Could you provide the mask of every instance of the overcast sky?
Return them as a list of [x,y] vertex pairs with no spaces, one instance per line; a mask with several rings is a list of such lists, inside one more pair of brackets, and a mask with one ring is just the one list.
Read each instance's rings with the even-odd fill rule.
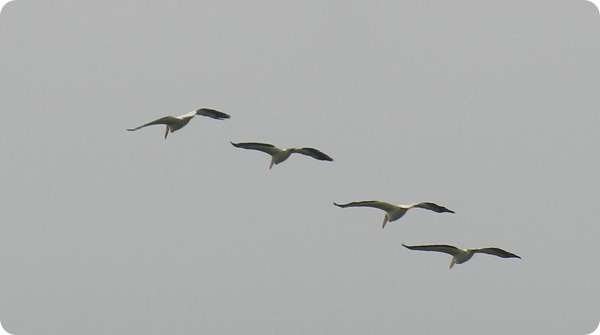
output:
[[[109,1],[96,2],[19,0],[6,4],[0,17],[0,97],[2,177],[0,192],[0,318],[6,331],[17,334],[330,334],[587,334],[597,327],[600,316],[600,228],[596,209],[600,196],[600,66],[600,15],[590,1],[501,1],[181,1],[175,2]],[[416,209],[382,229],[383,211],[370,208],[337,208],[331,203],[376,199],[401,204],[429,200],[454,210],[457,214],[442,214]],[[523,259],[504,259],[482,254],[449,270],[450,255],[406,250],[401,244],[449,244],[464,248],[496,246],[520,255]],[[333,163],[296,155],[269,171],[267,154],[234,148],[229,142],[258,141],[283,146],[314,147],[335,158]],[[229,113],[232,119],[221,121],[199,116],[164,140],[164,127],[155,125],[132,133],[125,130],[166,115],[181,115],[203,106]]]

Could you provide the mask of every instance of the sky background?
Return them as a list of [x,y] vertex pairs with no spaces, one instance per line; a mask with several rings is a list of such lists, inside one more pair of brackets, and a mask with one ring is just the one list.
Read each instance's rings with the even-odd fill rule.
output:
[[[600,15],[589,1],[445,1],[105,1],[99,2],[18,0],[7,4],[0,15],[0,115],[4,129],[0,134],[1,177],[0,200],[0,319],[7,332],[19,334],[297,334],[588,334],[597,327],[600,314],[600,230],[596,208],[600,195],[600,94]],[[455,210],[454,216],[416,209],[381,230],[383,211],[367,208],[336,208],[332,202],[379,200],[402,204],[428,200]],[[269,171],[267,154],[233,148],[228,142],[258,141],[283,146],[312,146],[332,156],[335,162],[321,162],[297,154]],[[462,248],[496,246],[520,255],[522,260],[480,255],[449,270],[450,255],[409,251],[400,244],[451,244]],[[129,132],[125,130],[166,115],[180,115],[203,106],[231,114],[225,122],[199,116],[164,140],[162,125]]]

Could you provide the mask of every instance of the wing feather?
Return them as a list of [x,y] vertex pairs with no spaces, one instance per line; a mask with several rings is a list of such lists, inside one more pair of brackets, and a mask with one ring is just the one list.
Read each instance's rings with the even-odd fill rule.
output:
[[126,129],[129,131],[134,131],[148,126],[162,124],[166,125],[170,125],[177,121],[177,118],[176,118],[172,116],[166,116],[153,121],[147,123],[132,129]]
[[334,161],[331,157],[324,153],[316,149],[312,148],[298,148],[292,150],[294,151],[292,152],[301,154],[312,157],[319,160],[328,161]]
[[364,201],[352,202],[344,204],[338,204],[334,202],[334,206],[335,205],[342,208],[351,207],[371,207],[380,209],[386,211],[386,212],[392,210],[396,208],[396,206],[389,203],[384,202],[380,201],[375,201],[371,200],[369,201]]
[[270,144],[254,142],[246,142],[238,143],[230,142],[234,147],[252,150],[256,150],[264,152],[270,155],[273,155],[282,151],[282,150]]
[[433,211],[438,213],[442,213],[446,212],[451,213],[455,213],[455,212],[445,207],[436,204],[431,202],[421,202],[423,203],[418,203],[411,206],[414,207],[421,208]]
[[483,253],[493,255],[504,258],[518,258],[520,259],[521,257],[517,255],[496,247],[488,247],[490,248],[486,248],[474,249],[475,254],[476,253]]
[[231,116],[227,114],[216,110],[206,108],[202,108],[195,111],[195,115],[198,115],[205,116],[220,120],[227,119]]
[[411,250],[426,251],[440,252],[448,254],[454,256],[460,253],[461,250],[459,248],[449,245],[424,245],[410,246],[402,244],[405,247]]

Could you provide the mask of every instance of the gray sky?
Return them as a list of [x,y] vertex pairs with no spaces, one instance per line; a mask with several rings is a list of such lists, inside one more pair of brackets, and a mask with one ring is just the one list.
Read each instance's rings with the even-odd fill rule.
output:
[[[0,222],[0,318],[5,329],[13,334],[152,334],[587,334],[599,325],[599,225],[595,210],[599,199],[600,88],[600,18],[594,5],[586,1],[507,2],[433,1],[182,1],[178,2],[106,1],[101,2],[16,0],[6,5],[0,17],[0,84],[2,180]],[[366,208],[337,208],[331,203],[373,199],[402,204],[430,200],[456,211],[455,215],[415,210],[381,230],[382,211]],[[262,141],[281,146],[314,146],[336,159],[332,164],[296,155],[269,171],[267,154],[233,148],[228,141]],[[479,255],[449,271],[450,255],[408,251],[401,244],[450,244],[462,247],[499,247],[520,255],[522,260]],[[166,115],[180,115],[203,106],[232,114],[226,122],[199,117],[164,141],[162,125],[128,133],[124,130]]]

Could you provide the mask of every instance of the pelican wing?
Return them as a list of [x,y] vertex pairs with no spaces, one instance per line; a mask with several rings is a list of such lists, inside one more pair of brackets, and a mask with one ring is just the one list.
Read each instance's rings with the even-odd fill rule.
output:
[[227,114],[222,112],[211,109],[206,108],[202,108],[195,111],[195,115],[198,115],[205,116],[220,120],[230,118],[230,115]]
[[392,205],[392,204],[380,201],[360,201],[356,202],[352,202],[344,204],[338,204],[334,202],[334,206],[335,205],[342,208],[351,207],[371,207],[380,209],[386,211],[390,211],[396,208],[396,206]]
[[297,153],[309,156],[314,158],[318,160],[329,161],[334,161],[331,157],[324,153],[316,149],[312,148],[296,148],[292,150],[294,151],[292,152]]
[[448,254],[454,256],[460,253],[461,250],[456,247],[448,245],[426,245],[410,246],[402,244],[405,247],[411,250],[426,251],[440,252]]
[[234,147],[252,150],[256,150],[264,152],[270,155],[273,155],[278,153],[282,151],[282,150],[278,148],[273,145],[264,143],[250,142],[236,143],[230,142]]
[[450,213],[455,213],[455,212],[442,206],[436,204],[431,202],[423,202],[416,204],[412,205],[412,207],[414,207],[426,209],[439,213],[449,212]]
[[166,116],[153,121],[147,123],[132,129],[126,129],[129,131],[134,131],[147,126],[163,124],[166,125],[170,125],[179,120],[175,117],[171,116]]
[[517,255],[496,247],[490,247],[488,248],[473,249],[475,253],[484,253],[504,258],[522,258]]

